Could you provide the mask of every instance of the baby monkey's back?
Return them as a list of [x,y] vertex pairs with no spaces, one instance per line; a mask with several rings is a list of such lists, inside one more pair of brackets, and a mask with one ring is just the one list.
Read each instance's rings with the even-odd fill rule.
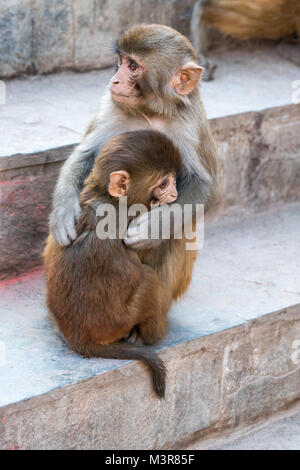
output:
[[[44,255],[47,279],[47,304],[66,340],[72,349],[86,356],[107,357],[123,359],[141,359],[150,368],[154,387],[159,397],[164,395],[165,372],[162,361],[145,348],[124,342],[117,342],[134,330],[145,344],[153,344],[165,335],[167,324],[167,314],[173,297],[159,279],[155,270],[141,262],[138,253],[125,246],[122,239],[120,220],[124,220],[124,212],[120,218],[120,210],[125,211],[125,230],[128,222],[127,210],[134,204],[143,204],[146,212],[150,210],[152,205],[172,203],[177,199],[176,178],[181,162],[179,151],[168,138],[158,132],[149,130],[124,133],[114,138],[105,145],[95,162],[92,172],[86,180],[80,199],[82,211],[76,225],[77,238],[73,244],[65,247],[59,246],[50,233]],[[107,224],[111,238],[105,238],[107,234],[104,229]],[[103,217],[99,219],[100,211]]]

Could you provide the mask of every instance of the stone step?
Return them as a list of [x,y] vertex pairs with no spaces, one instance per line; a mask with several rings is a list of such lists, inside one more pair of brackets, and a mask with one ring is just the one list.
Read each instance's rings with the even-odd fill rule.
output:
[[[6,105],[0,105],[0,158],[19,155],[21,162],[24,155],[35,155],[38,162],[40,153],[78,143],[84,130],[98,107],[99,100],[113,73],[113,68],[103,70],[81,73],[65,72],[43,76],[36,76],[6,80]],[[243,113],[261,111],[265,109],[291,105],[294,89],[292,85],[299,77],[299,67],[279,55],[276,48],[269,47],[257,48],[250,50],[242,50],[217,52],[211,53],[212,60],[218,64],[215,81],[201,83],[201,91],[208,118],[214,119]],[[0,169],[6,169],[5,163],[1,162]],[[62,151],[62,159],[67,157]]]
[[[213,59],[219,64],[215,81],[201,84],[201,90],[212,128],[219,147],[220,161],[220,199],[212,215],[219,217],[229,212],[248,212],[254,209],[263,209],[277,203],[300,200],[300,105],[292,104],[293,82],[299,78],[299,68],[278,55],[275,48],[257,48],[252,50],[229,51],[215,54]],[[111,75],[111,70],[78,74],[69,72],[7,81],[7,105],[0,105],[0,240],[0,279],[8,278],[25,272],[40,264],[42,247],[48,232],[48,218],[51,206],[51,197],[60,166],[70,153],[75,144],[79,142],[84,129],[97,108],[98,102]]]
[[300,203],[278,205],[267,211],[245,217],[216,219],[206,226],[205,243],[199,254],[190,290],[184,299],[172,308],[168,333],[164,341],[155,348],[166,363],[168,370],[166,400],[159,401],[153,394],[148,373],[139,363],[97,359],[84,359],[69,351],[52,329],[48,320],[44,303],[44,274],[39,270],[0,284],[0,448],[49,449],[158,449],[175,447],[215,432],[251,424],[280,410],[300,398],[300,375],[299,352],[300,329],[299,254],[300,227],[299,223]]
[[280,412],[266,420],[256,424],[234,432],[224,432],[222,436],[204,440],[197,441],[184,448],[190,450],[300,450],[300,406],[298,400],[297,404],[287,411]]

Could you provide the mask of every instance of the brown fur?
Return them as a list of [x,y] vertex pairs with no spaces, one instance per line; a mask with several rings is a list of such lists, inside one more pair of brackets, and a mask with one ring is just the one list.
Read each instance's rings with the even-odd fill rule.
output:
[[[145,79],[147,84],[140,83],[141,90],[145,90],[147,99],[144,111],[150,117],[159,111],[154,98],[161,92],[183,63],[189,60],[197,63],[197,57],[192,45],[188,39],[171,28],[159,25],[138,25],[128,30],[120,39],[117,45],[116,53],[124,52],[140,58],[145,66]],[[172,293],[173,300],[176,300],[186,292],[190,283],[197,252],[185,250],[185,239],[178,240],[171,237],[171,240],[165,240],[158,246],[145,250],[138,251],[142,261],[156,270],[159,278],[168,288]],[[217,148],[209,126],[206,120],[203,106],[199,98],[199,91],[197,86],[189,96],[190,100],[191,121],[197,115],[198,131],[198,155],[201,163],[211,178],[210,194],[206,201],[206,209],[217,197]],[[181,112],[181,104],[165,92],[163,105],[166,111],[170,105],[170,115],[179,116]],[[185,203],[199,202],[196,195],[192,199],[186,198]],[[170,57],[176,58],[175,67],[171,65]],[[183,178],[180,184],[180,189],[186,184]],[[124,111],[129,111],[128,107],[123,107]],[[190,110],[183,110],[188,114]],[[159,78],[164,79],[162,84]]]
[[154,389],[161,398],[164,394],[165,384],[165,369],[161,360],[155,355],[136,345],[118,342],[136,327],[144,343],[152,344],[164,336],[167,326],[167,315],[172,299],[171,291],[157,275],[155,270],[142,263],[137,253],[126,247],[121,239],[111,240],[99,240],[95,230],[98,221],[95,214],[95,208],[102,203],[110,203],[115,205],[118,219],[118,200],[108,194],[109,175],[115,171],[124,170],[132,176],[128,194],[128,205],[139,203],[145,204],[149,209],[150,195],[147,184],[152,184],[154,179],[171,171],[177,172],[180,164],[179,152],[167,138],[155,131],[141,131],[121,134],[106,145],[97,159],[90,175],[86,180],[80,198],[82,212],[76,227],[78,238],[71,246],[61,247],[50,233],[44,255],[47,277],[47,304],[50,311],[54,316],[61,332],[72,349],[86,356],[107,357],[122,359],[138,359],[144,361],[151,371]]
[[193,269],[197,254],[197,251],[187,251],[185,248],[186,241],[184,237],[179,240],[171,238],[171,240],[165,240],[157,247],[147,250],[140,251],[139,255],[142,262],[152,267],[157,273],[159,279],[167,286],[167,290],[172,293],[172,299],[175,301],[182,297],[188,288],[192,277]]
[[[208,55],[210,49],[220,46],[224,47],[224,40],[228,37],[233,41],[262,40],[266,41],[286,38],[290,41],[299,42],[300,38],[300,0],[198,0],[195,4],[192,17],[191,26],[191,34],[193,43],[201,64],[205,66],[204,80],[209,80],[213,79],[217,65],[210,62]],[[299,65],[299,55],[296,49],[291,55],[296,55],[295,58],[291,58],[282,51],[280,54],[295,63]]]
[[[168,136],[179,149],[182,157],[182,164],[177,177],[178,203],[183,208],[185,204],[203,204],[207,207],[214,198],[217,191],[217,150],[199,93],[198,82],[192,81],[194,88],[184,96],[177,92],[174,84],[184,85],[187,75],[186,67],[200,71],[197,56],[189,40],[173,29],[163,25],[136,25],[123,34],[119,40],[116,49],[119,66],[122,55],[126,58],[138,59],[144,70],[136,84],[129,80],[132,86],[138,85],[136,96],[140,95],[141,100],[129,100],[116,103],[108,93],[81,143],[74,151],[63,166],[54,195],[53,210],[50,219],[51,232],[59,243],[67,245],[70,239],[77,237],[72,223],[78,216],[78,195],[82,188],[83,182],[93,167],[95,157],[111,135],[117,135],[132,129],[156,129]],[[185,241],[172,239],[160,243],[133,244],[133,249],[137,250],[142,260],[155,270],[161,282],[165,284],[172,294],[172,298],[176,299],[186,291],[190,281],[196,253],[185,250]],[[116,82],[120,82],[119,77],[113,76],[110,86]]]
[[297,32],[300,33],[300,0],[208,0],[203,3],[203,20],[209,26],[215,28],[224,33],[235,38],[243,40],[254,39],[277,39]]

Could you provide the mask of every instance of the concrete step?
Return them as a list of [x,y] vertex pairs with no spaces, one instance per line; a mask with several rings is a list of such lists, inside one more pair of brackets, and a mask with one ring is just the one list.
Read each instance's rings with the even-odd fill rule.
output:
[[278,207],[245,218],[216,220],[207,225],[204,248],[200,251],[191,287],[186,297],[172,308],[168,334],[164,341],[155,347],[167,364],[168,374],[166,400],[160,401],[153,395],[148,374],[140,363],[95,359],[83,359],[68,350],[49,324],[44,303],[44,282],[42,270],[35,271],[16,279],[3,281],[0,286],[0,448],[49,449],[158,449],[175,447],[212,433],[247,425],[270,415],[300,399],[300,365],[299,360],[300,318],[299,225],[300,203],[276,206]]
[[[85,128],[98,107],[98,102],[113,73],[113,68],[103,70],[81,73],[65,72],[44,76],[36,76],[6,80],[6,105],[0,105],[0,157],[11,157],[19,154],[19,160],[26,154],[30,155],[35,154],[38,161],[41,152],[78,143]],[[269,47],[257,48],[250,50],[242,50],[217,52],[211,53],[212,60],[218,64],[215,81],[201,83],[201,91],[208,117],[214,119],[249,112],[261,111],[268,108],[291,105],[294,89],[291,84],[299,78],[299,67],[279,55],[276,48]],[[0,169],[5,168],[3,161]],[[63,154],[62,159],[68,156]]]
[[[274,48],[257,48],[252,50],[243,50],[215,53],[214,59],[219,65],[215,81],[201,84],[201,90],[212,128],[219,147],[220,161],[220,199],[212,214],[218,218],[230,212],[250,212],[257,209],[265,209],[273,204],[292,202],[300,199],[300,105],[292,104],[292,83],[299,78],[299,67],[279,56]],[[69,72],[53,75],[12,80],[7,82],[7,104],[0,107],[0,279],[8,278],[25,272],[40,264],[42,247],[48,232],[48,219],[51,203],[51,197],[60,166],[80,140],[83,131],[98,106],[98,102],[111,75],[111,69],[98,72],[76,74]]]
[[225,432],[221,437],[217,437],[205,440],[197,441],[184,448],[190,450],[300,450],[300,405],[298,401],[298,404],[292,407],[290,410],[281,412],[277,414],[269,419],[262,422],[231,433]]

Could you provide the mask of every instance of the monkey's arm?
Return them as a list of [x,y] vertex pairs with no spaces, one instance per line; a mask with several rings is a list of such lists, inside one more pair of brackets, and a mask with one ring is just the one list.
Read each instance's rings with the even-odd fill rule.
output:
[[[163,230],[161,227],[161,221],[164,220],[164,214],[171,217],[170,232],[171,237],[182,235],[182,226],[184,219],[185,204],[189,205],[188,210],[192,209],[193,221],[196,214],[196,208],[198,204],[206,204],[209,198],[211,190],[211,183],[195,173],[189,173],[183,166],[179,176],[178,190],[179,196],[176,202],[170,206],[166,205],[153,209],[149,212],[145,213],[141,216],[132,224],[128,228],[127,235],[124,239],[125,244],[136,250],[141,250],[154,248],[163,241]],[[159,238],[151,239],[151,228],[160,226],[159,234]],[[176,203],[180,211],[170,211],[170,208]]]
[[[175,203],[181,208],[181,217],[172,216],[171,231],[171,235],[175,236],[182,233],[182,222],[184,219],[184,208],[185,204],[192,204],[193,220],[197,212],[196,209],[197,204],[202,204],[207,205],[210,200],[214,195],[217,177],[217,148],[210,129],[206,121],[204,110],[202,110],[204,120],[199,128],[199,147],[197,152],[198,158],[196,161],[191,160],[190,165],[198,170],[189,170],[187,164],[182,164],[180,170],[177,175],[177,187],[179,196]],[[130,224],[127,231],[127,235],[124,239],[125,244],[136,250],[146,249],[150,249],[156,246],[162,242],[162,238],[158,239],[150,239],[152,225],[158,226],[161,217],[160,212],[169,210],[169,206],[166,205],[146,213],[136,219],[133,224]],[[190,157],[186,156],[187,160]]]
[[91,170],[96,156],[94,149],[90,149],[90,151],[85,151],[79,145],[65,163],[61,170],[54,194],[53,199],[53,208],[50,217],[50,229],[57,242],[61,245],[67,245],[76,238],[75,222],[81,211],[79,200],[80,193],[84,180]]
[[81,143],[74,151],[64,164],[61,170],[55,190],[53,198],[53,205],[52,212],[50,216],[50,229],[57,242],[61,245],[69,245],[71,241],[75,239],[77,235],[75,228],[75,223],[80,213],[79,196],[83,186],[84,181],[89,174],[93,166],[95,159],[104,145],[110,137],[114,135],[114,128],[108,126],[107,122],[101,120],[101,118],[95,118],[91,123]]

